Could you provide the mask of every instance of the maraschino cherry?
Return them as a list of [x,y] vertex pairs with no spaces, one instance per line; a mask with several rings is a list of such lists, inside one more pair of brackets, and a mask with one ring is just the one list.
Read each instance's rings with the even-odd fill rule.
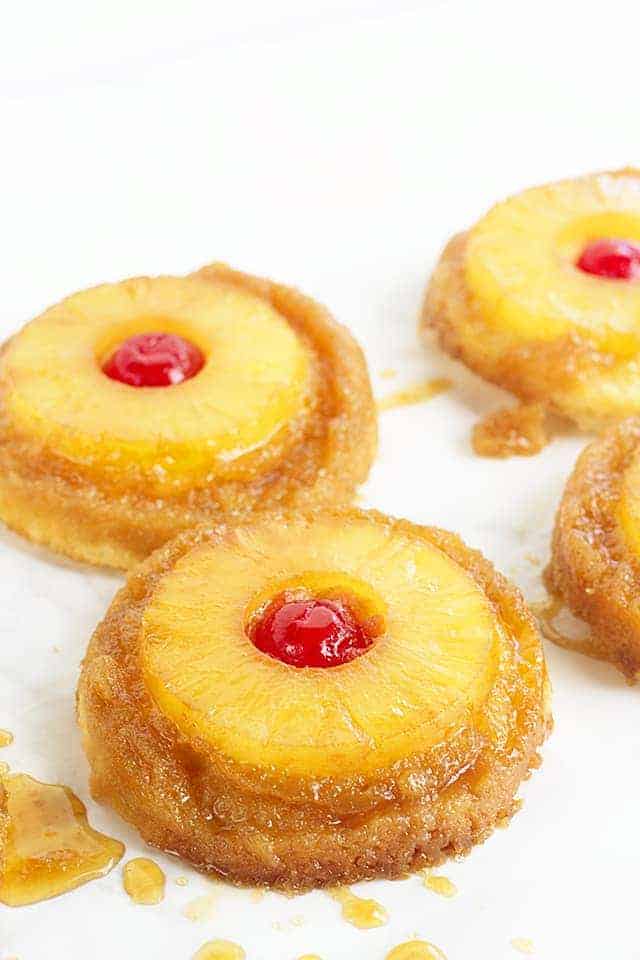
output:
[[375,642],[351,611],[340,602],[326,599],[305,599],[273,602],[251,631],[251,640],[258,649],[270,656],[294,667],[312,667],[329,668],[346,663],[361,655]]
[[130,337],[119,346],[103,367],[103,372],[110,378],[135,387],[160,387],[178,384],[196,375],[204,365],[204,356],[194,344],[178,335],[162,333],[144,333]]
[[583,271],[603,278],[627,280],[633,280],[640,279],[640,247],[624,240],[616,239],[600,239],[587,244],[575,265]]

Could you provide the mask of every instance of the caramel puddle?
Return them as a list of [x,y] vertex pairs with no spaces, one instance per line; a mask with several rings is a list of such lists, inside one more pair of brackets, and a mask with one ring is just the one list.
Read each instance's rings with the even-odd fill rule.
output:
[[[0,879],[0,902],[10,906],[22,906],[57,896],[108,873],[121,859],[125,849],[122,843],[94,830],[88,823],[85,806],[73,792],[66,786],[42,783],[24,774],[4,775],[1,784],[6,793],[7,811],[3,867]],[[0,835],[3,821],[0,816]]]
[[156,905],[164,899],[166,878],[164,873],[154,861],[146,858],[137,858],[131,860],[125,865],[123,873],[123,883],[125,890],[134,903],[141,905]]
[[246,954],[243,948],[233,942],[224,940],[214,940],[206,943],[194,954],[192,960],[245,960]]
[[446,960],[445,954],[435,945],[425,941],[417,940],[413,940],[401,944],[393,948],[386,956],[386,960]]
[[430,399],[448,390],[452,386],[451,381],[445,378],[435,378],[415,385],[388,395],[377,402],[378,411],[383,411],[409,405],[413,405]]
[[331,888],[326,892],[342,906],[342,916],[345,921],[360,929],[369,929],[382,926],[388,922],[388,913],[382,905],[373,899],[364,899],[355,895],[347,886],[337,888]]
[[455,884],[445,876],[433,874],[430,868],[420,872],[423,878],[423,883],[426,888],[445,898],[451,898],[457,895],[458,890]]

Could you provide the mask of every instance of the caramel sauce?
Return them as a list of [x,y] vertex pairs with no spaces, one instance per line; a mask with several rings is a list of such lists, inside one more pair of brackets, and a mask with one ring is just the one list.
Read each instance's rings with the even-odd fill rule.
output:
[[573,638],[557,629],[554,622],[557,617],[564,607],[563,601],[558,598],[551,597],[544,601],[531,603],[529,606],[537,621],[541,632],[544,637],[557,645],[569,650],[584,649],[587,642],[584,638],[580,640]]
[[446,960],[445,954],[437,947],[429,942],[418,940],[412,940],[399,945],[392,949],[386,956],[386,960]]
[[330,888],[327,893],[342,906],[342,916],[345,921],[360,929],[368,929],[382,926],[388,922],[388,913],[382,905],[373,899],[364,899],[357,896],[348,887]]
[[531,939],[525,938],[515,938],[510,941],[512,947],[517,951],[523,954],[530,955],[534,953],[534,945]]
[[377,402],[378,411],[383,411],[416,404],[430,399],[450,389],[451,381],[445,378],[436,378],[393,393],[383,398]]
[[451,898],[457,895],[458,890],[455,884],[445,876],[432,874],[432,870],[428,869],[420,872],[423,878],[423,883],[426,888],[445,898]]
[[88,823],[85,806],[68,787],[42,783],[24,774],[5,775],[2,781],[7,797],[8,826],[0,885],[0,901],[9,906],[22,906],[57,896],[108,873],[120,861],[125,849],[122,843],[92,829]]
[[204,922],[212,919],[216,911],[217,901],[217,894],[205,894],[189,902],[185,907],[183,911],[184,916],[195,922]]
[[13,734],[9,731],[0,729],[0,748],[9,746],[13,743],[14,739]]
[[547,426],[545,408],[539,404],[522,404],[515,407],[501,409],[490,414],[474,426],[472,433],[472,448],[478,456],[501,458],[513,456],[529,456],[537,454],[549,443],[550,438]]
[[134,903],[141,905],[156,905],[164,899],[166,878],[164,873],[154,861],[146,858],[136,858],[126,864],[123,871],[123,883],[125,890]]
[[224,940],[214,940],[206,943],[194,954],[192,960],[245,960],[246,954],[243,948],[233,942]]

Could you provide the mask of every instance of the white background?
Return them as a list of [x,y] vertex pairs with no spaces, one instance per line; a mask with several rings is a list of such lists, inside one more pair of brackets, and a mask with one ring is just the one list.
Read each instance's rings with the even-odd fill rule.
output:
[[[456,529],[520,582],[532,600],[544,595],[532,556],[544,562],[555,503],[584,437],[564,436],[534,460],[490,461],[472,457],[467,437],[475,419],[505,398],[416,340],[416,320],[425,279],[444,240],[509,191],[557,176],[640,162],[637,51],[639,20],[636,3],[412,2],[408,0],[179,2],[41,3],[5,3],[0,34],[0,239],[3,264],[0,331],[4,336],[58,298],[86,285],[139,273],[186,272],[216,258],[297,285],[325,302],[355,332],[367,351],[377,395],[431,375],[451,375],[456,389],[430,403],[382,414],[380,455],[365,493],[368,502],[390,512]],[[555,691],[556,730],[546,748],[544,765],[525,788],[523,813],[467,859],[443,870],[461,889],[458,898],[448,902],[423,889],[418,878],[367,887],[391,912],[388,926],[363,934],[342,922],[337,904],[320,893],[291,901],[273,894],[256,906],[247,892],[220,889],[215,917],[199,925],[182,916],[183,906],[212,886],[177,863],[158,857],[169,876],[167,898],[160,907],[135,907],[122,892],[120,870],[63,898],[16,911],[0,907],[0,957],[26,960],[189,959],[200,944],[216,936],[239,941],[251,960],[291,960],[311,950],[326,960],[382,960],[388,948],[415,933],[437,943],[451,960],[517,960],[509,939],[529,936],[543,960],[640,957],[637,923],[639,697],[608,667],[550,647],[547,654]],[[120,579],[64,564],[4,533],[0,540],[0,725],[15,732],[15,744],[1,753],[14,769],[71,785],[89,804],[92,821],[127,842],[129,857],[143,852],[133,832],[88,799],[86,770],[73,717],[73,692],[84,647]],[[378,376],[388,366],[399,370],[394,382]],[[172,882],[182,872],[190,877],[186,889]]]

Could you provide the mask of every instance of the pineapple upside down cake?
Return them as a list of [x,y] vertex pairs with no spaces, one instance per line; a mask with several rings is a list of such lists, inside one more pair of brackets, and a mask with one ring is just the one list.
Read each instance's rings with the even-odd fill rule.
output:
[[5,344],[0,355],[0,518],[15,531],[74,559],[126,569],[183,529],[205,520],[239,516],[257,507],[297,508],[348,501],[368,472],[376,447],[376,417],[365,360],[355,340],[319,304],[290,288],[215,265],[186,277],[137,278],[100,286],[72,295],[33,320]]
[[498,204],[467,232],[454,237],[446,247],[430,281],[423,306],[422,328],[435,330],[444,349],[486,379],[508,389],[527,403],[543,403],[548,410],[572,420],[586,430],[640,412],[640,170],[624,169],[616,172],[595,174],[529,189]]
[[572,611],[589,625],[590,635],[571,643],[581,652],[611,662],[632,682],[640,678],[640,487],[640,418],[634,416],[613,426],[587,447],[580,457],[565,489],[557,514],[552,544],[552,560],[546,572],[546,582],[551,593],[566,602]]
[[112,805],[151,844],[181,856],[200,869],[240,883],[265,884],[292,890],[398,875],[470,850],[516,809],[515,792],[539,761],[538,750],[550,726],[549,691],[540,636],[518,590],[451,533],[345,507],[304,513],[257,513],[251,518],[188,530],[150,556],[130,577],[92,637],[79,681],[77,709],[95,797]]

